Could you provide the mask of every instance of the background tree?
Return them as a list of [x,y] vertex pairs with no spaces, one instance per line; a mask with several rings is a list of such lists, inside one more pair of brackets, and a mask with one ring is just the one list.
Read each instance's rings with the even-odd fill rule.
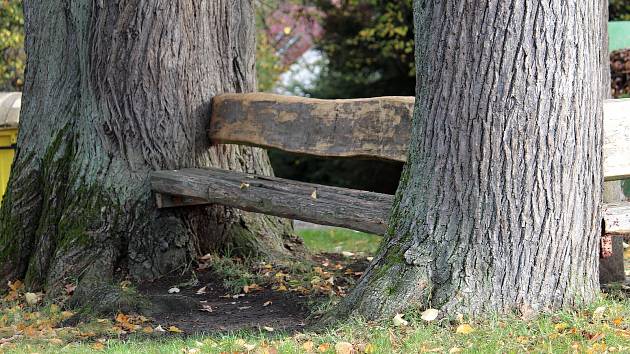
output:
[[601,0],[590,0],[577,3],[553,3],[548,11],[537,11],[528,0],[508,4],[502,1],[464,2],[458,0],[432,1],[416,0],[415,5],[417,80],[416,107],[409,156],[396,197],[386,240],[352,294],[347,297],[338,311],[374,318],[414,308],[439,308],[449,314],[505,313],[515,310],[530,313],[592,301],[598,292],[598,245],[601,228],[602,171],[601,167],[604,65],[604,6]]
[[187,208],[179,210],[156,210],[147,175],[153,170],[212,166],[261,174],[273,173],[264,150],[235,146],[210,147],[206,134],[211,98],[217,93],[255,91],[255,30],[252,0],[230,1],[226,0],[175,2],[162,0],[105,2],[95,3],[86,0],[57,2],[25,1],[27,67],[17,151],[7,192],[0,211],[0,282],[24,277],[31,290],[47,290],[52,297],[67,283],[78,283],[74,301],[91,302],[95,309],[116,309],[128,303],[116,285],[116,280],[128,276],[137,280],[149,280],[190,267],[198,255],[228,248],[234,254],[255,255],[271,259],[288,259],[303,249],[289,223],[280,219],[242,212],[221,206]]

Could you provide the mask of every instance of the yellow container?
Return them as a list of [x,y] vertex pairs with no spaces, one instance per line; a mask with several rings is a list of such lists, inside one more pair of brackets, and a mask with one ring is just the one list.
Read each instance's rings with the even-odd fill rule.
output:
[[17,139],[19,120],[19,115],[21,107],[21,93],[17,92],[5,93],[0,92],[0,200],[4,195],[9,179],[12,164],[14,156]]

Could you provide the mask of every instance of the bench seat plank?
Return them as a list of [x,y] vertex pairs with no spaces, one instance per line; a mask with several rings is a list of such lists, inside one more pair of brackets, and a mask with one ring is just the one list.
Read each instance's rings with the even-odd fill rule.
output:
[[219,204],[243,210],[327,225],[343,227],[376,234],[385,234],[390,210],[394,196],[382,194],[313,184],[218,169],[185,169],[172,171],[156,171],[151,174],[150,182],[153,190],[158,193],[158,207],[162,208],[204,204]]
[[[415,97],[386,97],[346,100],[324,100],[260,93],[218,95],[214,98],[209,130],[210,140],[215,144],[231,143],[279,149],[290,152],[325,157],[365,157],[406,162]],[[616,180],[630,178],[630,99],[604,101],[604,180]]]
[[620,203],[612,203],[604,205],[604,233],[607,235],[630,236],[630,202],[622,202]]

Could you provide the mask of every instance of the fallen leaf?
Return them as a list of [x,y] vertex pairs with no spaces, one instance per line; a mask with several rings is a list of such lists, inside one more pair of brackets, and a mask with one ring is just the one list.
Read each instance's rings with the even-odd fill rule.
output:
[[199,258],[199,260],[206,261],[211,259],[212,258],[212,254],[209,253]]
[[243,182],[242,182],[240,186],[240,189],[244,190],[245,189],[249,188],[250,186],[250,184]]
[[331,345],[328,343],[323,343],[318,346],[318,351],[322,353],[323,353],[329,350]]
[[371,354],[375,352],[376,350],[374,346],[370,343],[368,343],[363,350],[363,352],[367,354]]
[[263,306],[264,307],[266,307],[272,304],[272,301],[268,301],[264,303]]
[[459,353],[463,351],[463,349],[458,347],[454,347],[450,349],[449,352],[451,354],[455,353]]
[[311,198],[316,200],[318,196],[317,195],[317,190],[316,190],[312,192],[311,197]]
[[64,343],[64,341],[62,339],[58,338],[51,338],[47,340],[50,344],[57,345],[63,345]]
[[246,310],[251,308],[251,306],[241,306],[243,307],[238,307],[238,310]]
[[307,341],[302,344],[302,349],[303,349],[308,352],[310,352],[312,351],[314,347],[314,343],[311,341]]
[[196,294],[199,295],[206,294],[206,286],[203,287],[197,290]]
[[255,349],[256,348],[256,344],[246,344],[248,343],[244,344],[243,346],[247,351],[251,351]]
[[13,291],[17,291],[23,287],[23,283],[19,280],[17,280],[14,282],[9,281],[8,283],[8,287]]
[[199,309],[200,311],[209,312],[213,312],[213,310],[211,306],[209,305],[203,305],[201,309]]
[[269,332],[273,332],[274,330],[274,328],[266,326],[261,327],[266,331]]
[[29,292],[28,292],[24,294],[27,304],[32,306],[38,303],[40,299],[40,298],[37,294]]
[[606,307],[602,306],[600,306],[595,309],[593,313],[593,319],[596,320],[601,320],[606,309]]
[[64,319],[64,320],[72,317],[73,315],[74,317],[74,313],[70,311],[62,311],[61,314],[62,319]]
[[616,326],[620,326],[622,324],[623,320],[622,318],[618,317],[614,319],[613,320],[613,324]]
[[174,288],[170,288],[168,291],[169,294],[179,293],[180,291],[180,289],[176,287],[172,287]]
[[460,324],[456,329],[456,333],[460,334],[464,334],[466,335],[471,333],[474,332],[474,328],[468,324]]
[[104,344],[100,342],[95,342],[97,343],[92,344],[91,348],[95,350],[104,350],[105,346]]
[[163,329],[161,325],[158,325],[154,330],[157,332],[165,332],[167,331]]
[[154,332],[153,328],[149,326],[145,326],[142,330],[143,333],[149,334]]
[[439,310],[435,309],[427,309],[421,314],[421,318],[426,321],[428,322],[433,321],[437,318],[439,314]]
[[182,333],[184,332],[177,327],[175,326],[170,326],[168,329],[169,332],[176,333]]
[[375,257],[368,257],[365,259],[369,262],[372,262],[374,258]]
[[404,314],[396,314],[393,319],[393,324],[396,326],[407,326],[409,322],[403,319]]
[[343,251],[342,254],[344,257],[353,257],[355,254],[351,252],[345,251]]
[[335,346],[335,350],[336,354],[352,354],[354,351],[353,345],[351,343],[347,342],[338,342]]
[[556,331],[560,332],[568,328],[569,326],[569,325],[563,322],[561,323],[555,324],[554,327],[556,330]]

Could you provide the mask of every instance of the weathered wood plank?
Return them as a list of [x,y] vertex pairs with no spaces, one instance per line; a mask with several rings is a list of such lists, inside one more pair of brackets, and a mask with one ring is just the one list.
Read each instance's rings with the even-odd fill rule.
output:
[[630,235],[630,202],[624,202],[620,203],[604,204],[604,233],[607,235]]
[[[265,177],[242,173],[217,169],[186,169],[173,171],[156,171],[151,174],[151,188],[158,193],[158,207],[172,207],[210,203],[224,205],[244,210],[327,225],[343,227],[378,234],[385,234],[390,209],[393,202],[393,196],[382,194],[299,182],[272,177]],[[180,196],[185,198],[175,198],[171,196]]]
[[[214,98],[209,133],[212,143],[233,143],[279,149],[290,152],[329,157],[368,157],[406,162],[414,101],[414,97],[388,97],[348,100],[322,100],[260,93],[219,95]],[[630,99],[618,100],[605,101],[604,138],[604,175],[606,180],[616,180],[630,178]]]
[[209,131],[212,143],[238,143],[318,156],[341,157],[368,157],[400,161],[405,161],[410,133],[414,102],[414,97],[387,97],[347,100],[324,100],[259,93],[249,94],[228,94],[216,96],[213,100],[212,114]]
[[617,180],[630,178],[630,99],[620,99],[616,100],[606,100],[604,107],[604,175],[606,180]]

